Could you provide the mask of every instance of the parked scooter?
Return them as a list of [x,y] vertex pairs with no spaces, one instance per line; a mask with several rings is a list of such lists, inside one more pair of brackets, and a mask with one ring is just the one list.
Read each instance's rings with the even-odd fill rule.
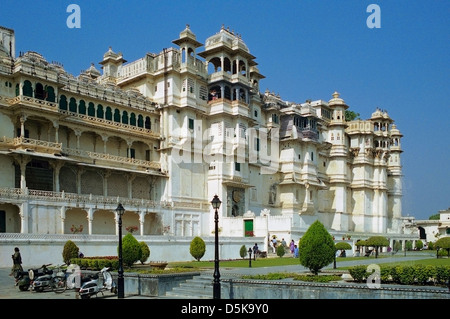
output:
[[65,282],[65,274],[62,267],[66,265],[62,265],[56,267],[52,269],[46,268],[43,275],[41,275],[34,279],[32,285],[32,289],[37,292],[42,292],[46,289],[54,290],[57,288],[57,284]]
[[29,290],[33,283],[36,277],[44,275],[48,271],[47,267],[51,264],[45,264],[41,266],[41,267],[33,269],[29,269],[28,271],[17,271],[14,275],[17,285],[21,291],[25,291]]
[[104,295],[104,291],[109,291],[114,294],[117,294],[117,285],[115,281],[114,281],[110,272],[110,267],[104,267],[100,272],[90,276],[82,278],[81,286],[77,293],[81,299],[88,299],[93,296],[97,296],[98,292]]

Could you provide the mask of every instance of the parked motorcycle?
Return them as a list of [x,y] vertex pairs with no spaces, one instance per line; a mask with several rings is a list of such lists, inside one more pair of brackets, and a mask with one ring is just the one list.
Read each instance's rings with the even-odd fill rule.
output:
[[61,291],[63,287],[62,285],[65,281],[65,274],[63,268],[65,264],[58,266],[51,269],[50,268],[46,268],[43,274],[35,278],[32,283],[32,289],[37,292],[42,292],[46,289],[54,290],[58,289],[57,292]]
[[115,281],[114,281],[110,272],[110,267],[104,267],[100,272],[93,275],[87,277],[83,277],[81,281],[81,286],[77,293],[81,299],[88,299],[93,296],[97,296],[98,292],[104,295],[104,291],[109,291],[114,294],[117,294],[117,285]]
[[19,271],[15,272],[14,276],[16,280],[17,285],[21,291],[25,291],[29,290],[33,283],[36,277],[44,275],[48,271],[47,267],[51,264],[45,264],[41,266],[41,267],[33,269],[28,269],[28,271]]

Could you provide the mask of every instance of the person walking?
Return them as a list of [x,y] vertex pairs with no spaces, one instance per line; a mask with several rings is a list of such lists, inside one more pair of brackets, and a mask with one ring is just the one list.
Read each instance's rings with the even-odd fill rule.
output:
[[18,247],[15,247],[14,250],[14,254],[12,255],[13,263],[13,267],[12,267],[10,276],[13,275],[14,275],[16,283],[16,286],[18,281],[16,274],[16,273],[20,271],[21,273],[23,270],[22,265],[22,261],[20,251]]

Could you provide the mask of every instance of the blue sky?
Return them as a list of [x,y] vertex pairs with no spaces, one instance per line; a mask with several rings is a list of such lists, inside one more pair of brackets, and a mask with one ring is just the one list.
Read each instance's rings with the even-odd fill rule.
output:
[[[256,59],[260,72],[267,77],[260,82],[260,88],[278,93],[285,100],[296,102],[319,99],[329,100],[333,91],[338,91],[353,111],[360,113],[361,119],[368,119],[377,107],[386,110],[404,136],[402,140],[403,188],[403,215],[424,219],[450,206],[449,132],[450,116],[449,90],[450,76],[450,2],[446,0],[395,0],[361,0],[233,1],[150,1],[24,0],[20,1],[2,0],[0,7],[0,25],[16,30],[16,54],[30,50],[41,53],[47,60],[60,62],[68,72],[76,76],[94,62],[99,70],[99,62],[110,45],[115,52],[122,52],[127,61],[134,61],[149,52],[158,53],[164,48],[175,46],[171,43],[188,24],[202,44],[210,36],[218,32],[223,24],[240,35]],[[369,4],[376,4],[380,7],[381,28],[368,28],[366,20],[373,12],[366,12]],[[79,4],[81,28],[68,28],[66,22],[70,14],[66,8],[71,4]]]

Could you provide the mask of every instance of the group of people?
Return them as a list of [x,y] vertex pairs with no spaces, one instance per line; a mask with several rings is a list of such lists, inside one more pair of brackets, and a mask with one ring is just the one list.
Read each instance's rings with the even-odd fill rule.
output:
[[[287,246],[287,244],[284,238],[283,237],[280,243],[281,246],[284,247],[289,247],[291,254],[294,257],[298,257],[298,248],[293,239],[291,241],[289,245],[290,246]],[[278,241],[274,235],[270,241],[269,239],[269,244],[272,249],[273,253],[276,253],[276,250],[278,246]]]

